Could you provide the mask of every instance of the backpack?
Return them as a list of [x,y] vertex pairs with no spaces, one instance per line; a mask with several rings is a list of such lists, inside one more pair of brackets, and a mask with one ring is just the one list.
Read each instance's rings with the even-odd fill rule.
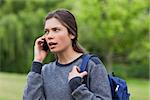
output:
[[[122,79],[113,75],[108,74],[108,78],[110,83],[112,98],[112,100],[129,100],[129,99],[130,93],[129,95],[127,85],[125,81],[125,80]],[[82,56],[82,63],[80,67],[80,72],[86,71],[87,69],[87,65],[90,58],[92,58],[91,61],[92,59],[95,63],[99,63],[100,61],[101,60],[97,57],[93,55],[87,54],[86,54]],[[84,82],[86,85],[87,81],[86,77],[84,77],[84,78]]]

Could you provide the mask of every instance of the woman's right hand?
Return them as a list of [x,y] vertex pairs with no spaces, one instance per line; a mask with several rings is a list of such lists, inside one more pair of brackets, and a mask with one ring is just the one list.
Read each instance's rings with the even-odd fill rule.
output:
[[37,61],[42,63],[45,58],[47,55],[49,51],[47,51],[43,50],[43,45],[45,37],[43,36],[38,38],[37,38],[35,42],[34,49],[34,61]]

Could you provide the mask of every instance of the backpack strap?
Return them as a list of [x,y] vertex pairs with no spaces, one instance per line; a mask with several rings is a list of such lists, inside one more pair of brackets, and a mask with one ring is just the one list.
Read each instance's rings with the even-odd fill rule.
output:
[[81,72],[85,71],[87,66],[88,62],[92,55],[86,54],[82,56],[82,62],[80,68],[80,72]]
[[[99,64],[102,62],[98,59],[97,58],[98,56],[91,54],[84,54],[82,57],[82,62],[80,66],[80,72],[87,71],[88,73],[88,65],[87,67],[88,61],[91,59],[95,64]],[[90,91],[90,82],[89,84],[88,80],[86,75],[84,78],[83,76],[83,79],[82,83],[86,85],[89,89]],[[95,59],[95,57],[96,57],[96,58]]]
[[[80,68],[80,72],[87,71],[87,65],[90,58],[95,64],[100,64],[102,62],[98,59],[94,57],[98,57],[96,55],[90,54],[84,54],[82,57],[82,62]],[[92,57],[93,57],[93,58],[92,59]]]
[[[88,54],[84,54],[82,57],[82,62],[80,66],[80,72],[88,71],[88,67],[87,66],[88,62],[92,55]],[[86,76],[82,78],[84,79],[83,80],[82,83],[86,85],[86,88],[87,86],[90,90],[90,87],[88,86],[90,86],[88,82],[87,81],[87,76]]]

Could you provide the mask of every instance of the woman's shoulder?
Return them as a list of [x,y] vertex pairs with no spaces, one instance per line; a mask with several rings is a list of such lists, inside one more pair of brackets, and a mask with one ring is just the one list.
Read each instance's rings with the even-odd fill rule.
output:
[[90,69],[93,68],[91,69],[98,67],[104,67],[104,65],[102,61],[99,59],[101,58],[94,54],[89,53],[91,54],[85,54],[89,56],[88,67],[90,67]]
[[88,72],[92,72],[90,71],[94,72],[92,71],[96,72],[94,71],[98,72],[101,71],[99,72],[103,71],[101,70],[106,71],[106,67],[105,66],[97,55],[90,54],[90,59],[89,59],[87,68]]
[[89,60],[88,64],[89,63],[91,63],[95,65],[102,64],[102,60],[101,62],[100,57],[95,54],[89,53],[85,53],[82,58],[84,60],[90,59]]
[[102,64],[102,62],[98,56],[94,54],[89,55],[91,56],[90,59],[90,61],[94,63],[95,65]]
[[54,66],[56,65],[56,61],[52,61],[54,62],[45,63],[42,67],[42,71],[45,71],[51,69],[49,68],[53,68],[51,66],[55,67]]

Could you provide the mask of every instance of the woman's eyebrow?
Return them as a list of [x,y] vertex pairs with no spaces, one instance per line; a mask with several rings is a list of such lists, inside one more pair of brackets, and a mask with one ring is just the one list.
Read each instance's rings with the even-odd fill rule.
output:
[[58,28],[62,28],[59,26],[54,26],[56,27],[49,28],[45,28],[45,30],[55,29]]
[[51,30],[56,29],[61,29],[63,27],[57,26],[52,28],[51,29]]
[[49,31],[49,29],[45,28],[44,31]]
[[59,29],[59,27],[55,27],[51,28],[52,30],[57,29]]

